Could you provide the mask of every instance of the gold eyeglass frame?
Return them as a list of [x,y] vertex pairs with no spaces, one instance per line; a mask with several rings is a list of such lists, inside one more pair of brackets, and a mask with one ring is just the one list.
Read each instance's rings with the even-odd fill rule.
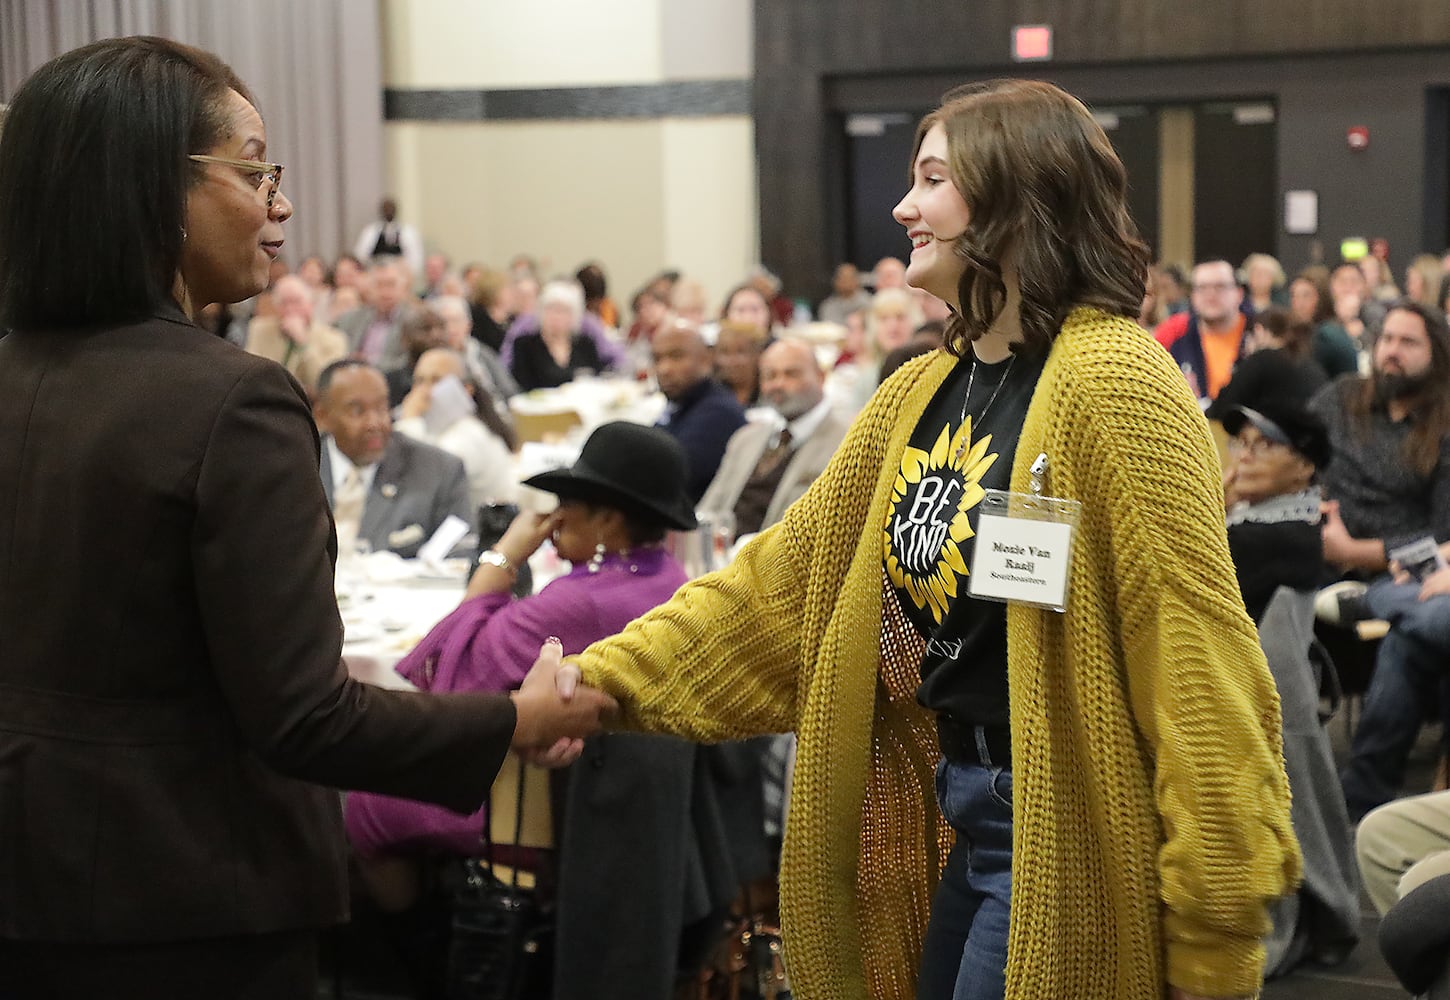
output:
[[282,164],[256,160],[250,160],[219,157],[203,154],[189,154],[189,160],[201,163],[213,163],[241,169],[251,173],[260,173],[270,185],[266,198],[266,206],[269,212],[273,206],[280,184],[280,178],[284,169]]

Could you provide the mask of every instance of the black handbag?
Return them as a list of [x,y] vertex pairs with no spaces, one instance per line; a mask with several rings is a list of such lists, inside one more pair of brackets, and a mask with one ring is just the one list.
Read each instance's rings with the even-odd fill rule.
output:
[[483,825],[484,856],[463,860],[464,871],[453,893],[453,911],[447,968],[447,1000],[548,1000],[552,990],[553,945],[555,924],[552,906],[543,902],[538,888],[519,887],[517,863],[522,832],[525,774],[520,761],[516,808],[512,877],[507,884],[494,875],[494,847],[487,818]]

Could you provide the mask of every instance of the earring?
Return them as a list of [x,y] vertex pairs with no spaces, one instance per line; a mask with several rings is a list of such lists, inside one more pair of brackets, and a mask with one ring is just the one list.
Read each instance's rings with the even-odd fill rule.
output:
[[597,543],[594,555],[589,561],[587,567],[588,572],[592,574],[600,572],[606,553],[606,548],[602,540]]

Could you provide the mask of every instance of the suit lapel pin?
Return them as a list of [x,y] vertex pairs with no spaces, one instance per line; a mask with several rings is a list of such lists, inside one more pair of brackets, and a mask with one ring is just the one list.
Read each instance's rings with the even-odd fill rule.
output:
[[397,486],[392,483],[386,483],[381,486],[381,493],[384,498],[389,499],[393,499],[397,494]]

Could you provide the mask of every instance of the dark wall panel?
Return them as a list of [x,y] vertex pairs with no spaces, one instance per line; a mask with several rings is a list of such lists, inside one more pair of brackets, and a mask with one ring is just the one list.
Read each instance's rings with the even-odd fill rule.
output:
[[[1442,0],[1314,0],[1269,4],[1255,0],[1034,0],[1017,4],[923,0],[757,0],[754,111],[758,157],[763,261],[783,277],[794,294],[824,295],[832,262],[847,253],[844,139],[831,114],[855,111],[895,111],[932,105],[946,88],[965,79],[1035,73],[1059,80],[1084,97],[1117,103],[1271,97],[1280,110],[1278,186],[1320,189],[1322,221],[1337,228],[1358,224],[1362,213],[1382,217],[1394,205],[1399,245],[1418,244],[1422,239],[1424,88],[1437,82],[1450,85],[1450,4]],[[1390,70],[1391,81],[1339,72],[1337,64],[1359,56],[1301,60],[1287,57],[1327,53],[1392,53],[1439,47],[1435,70],[1370,60],[1377,71]],[[1019,22],[1054,25],[1054,63],[1015,66],[1009,59],[1010,28]],[[1409,152],[1408,165],[1386,165],[1379,200],[1352,207],[1343,197],[1365,166]],[[1343,133],[1348,124],[1368,124],[1385,138],[1354,165],[1342,163]],[[1294,79],[1238,79],[1260,66],[1301,65]],[[1309,254],[1310,238],[1280,236],[1281,249],[1289,256]],[[1347,113],[1365,121],[1343,121]]]
[[1253,252],[1277,252],[1277,206],[1279,200],[1275,183],[1276,127],[1272,117],[1266,121],[1240,119],[1238,105],[1220,102],[1195,108],[1194,171],[1194,239],[1196,260],[1222,258],[1236,265]]

